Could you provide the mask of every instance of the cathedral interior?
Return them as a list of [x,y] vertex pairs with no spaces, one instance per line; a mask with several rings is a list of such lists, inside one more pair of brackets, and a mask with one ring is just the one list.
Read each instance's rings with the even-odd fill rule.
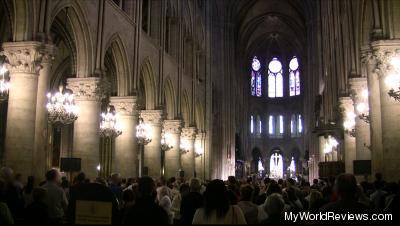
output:
[[0,0],[0,167],[7,166],[24,176],[43,177],[48,169],[55,168],[67,173],[82,171],[92,178],[117,172],[126,178],[146,175],[156,178],[161,176],[170,177],[182,175],[207,180],[218,178],[226,180],[230,176],[245,178],[251,176],[277,178],[303,178],[309,181],[345,172],[356,175],[358,180],[379,173],[386,179],[399,180],[400,140],[400,82],[400,1],[395,0],[97,0]]

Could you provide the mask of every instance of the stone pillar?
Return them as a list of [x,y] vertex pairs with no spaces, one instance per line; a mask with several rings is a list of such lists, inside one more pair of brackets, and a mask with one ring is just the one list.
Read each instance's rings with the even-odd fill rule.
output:
[[[204,159],[205,140],[205,133],[199,133],[196,135],[195,144],[195,167],[196,177],[202,179],[204,179],[204,163],[203,165]],[[199,151],[201,154],[200,156],[198,153]]]
[[[345,131],[344,134],[344,152],[345,172],[348,173],[353,173],[353,162],[356,158],[356,138],[350,134],[351,131]],[[354,112],[353,100],[349,97],[340,97],[339,100],[341,109],[343,110],[343,116],[345,122],[346,118],[346,117],[348,113]]]
[[44,177],[45,173],[47,169],[46,159],[50,157],[48,154],[47,145],[46,138],[47,140],[48,127],[47,129],[48,124],[46,104],[47,102],[47,93],[49,90],[49,85],[52,63],[56,49],[54,45],[45,45],[43,50],[42,65],[38,82],[37,99],[36,113],[35,134],[35,145],[34,158],[36,167],[34,168],[35,174]]
[[91,77],[89,78],[72,78],[67,80],[68,83],[67,88],[73,91],[75,102],[78,108],[78,119],[74,122],[73,147],[72,157],[81,158],[81,171],[85,173],[87,177],[93,180],[98,176],[97,167],[100,162],[99,144],[100,142],[99,131],[101,107],[100,101],[101,97],[100,91],[100,79],[96,77]]
[[369,115],[369,109],[368,96],[364,96],[363,92],[368,89],[367,82],[367,78],[363,77],[358,78],[353,78],[349,79],[352,91],[354,104],[355,112],[357,116],[355,119],[356,124],[355,125],[356,147],[356,160],[371,160],[371,152],[368,146],[370,146],[370,127],[368,123],[358,116],[364,112],[358,112],[358,106],[363,104],[367,110],[366,114]]
[[181,161],[182,169],[185,173],[185,178],[189,179],[194,176],[195,168],[195,160],[194,145],[196,133],[196,129],[197,128],[193,127],[182,128],[181,139],[181,143],[183,142],[187,142],[188,148],[189,151],[187,153],[181,154]]
[[110,105],[113,105],[119,117],[118,118],[122,130],[122,134],[115,139],[115,148],[114,157],[112,165],[113,172],[117,172],[121,174],[121,176],[126,178],[133,177],[133,178],[138,177],[138,168],[139,164],[138,159],[138,147],[136,144],[136,127],[138,119],[137,106],[136,97],[132,96],[126,96],[122,97],[110,97]]
[[376,68],[377,59],[372,54],[368,47],[363,49],[362,60],[362,65],[365,70],[367,75],[369,96],[369,105],[370,125],[371,155],[371,160],[372,174],[379,172],[383,172],[383,155],[382,132],[382,124],[380,91],[379,78],[377,73]]
[[376,69],[379,76],[380,100],[382,133],[383,161],[383,174],[385,179],[393,181],[396,181],[400,179],[400,175],[398,174],[400,167],[399,163],[400,161],[399,149],[400,145],[400,133],[398,125],[400,118],[400,103],[388,95],[389,88],[399,89],[400,84],[398,82],[394,82],[394,84],[387,84],[385,81],[388,76],[394,72],[398,78],[400,72],[396,72],[391,65],[391,61],[392,57],[400,57],[400,40],[380,40],[371,44],[374,55],[376,59]]
[[144,121],[149,127],[150,131],[148,131],[150,134],[151,142],[146,145],[145,144],[143,156],[144,161],[143,163],[143,167],[148,167],[148,176],[155,178],[159,178],[161,174],[161,132],[162,128],[163,110],[143,110],[140,114]]
[[172,149],[169,150],[165,152],[165,162],[164,160],[165,168],[165,177],[168,178],[175,176],[173,177],[178,177],[179,175],[179,169],[181,168],[180,153],[180,136],[181,132],[182,122],[181,120],[165,120],[163,125],[165,136],[166,143],[172,146]]
[[[38,81],[40,66],[42,55],[41,53],[42,43],[38,42],[11,42],[3,44],[4,54],[7,58],[9,62],[7,67],[10,73],[10,83],[11,87],[9,93],[6,135],[5,146],[5,161],[6,165],[12,168],[15,173],[21,173],[24,178],[34,173],[36,168],[34,159],[35,135],[36,105],[37,97]],[[37,176],[44,176],[42,175],[34,175]]]
[[326,160],[325,156],[326,154],[324,152],[325,143],[325,139],[323,135],[319,135],[319,161],[317,162],[325,162]]

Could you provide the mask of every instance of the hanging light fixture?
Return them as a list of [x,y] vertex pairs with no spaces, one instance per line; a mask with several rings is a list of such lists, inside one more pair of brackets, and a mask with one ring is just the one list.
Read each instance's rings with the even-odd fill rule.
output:
[[389,92],[388,90],[388,95],[396,100],[400,102],[400,56],[398,55],[393,57],[392,57],[390,61],[391,70],[390,74],[386,77],[385,82],[390,88]]
[[46,107],[48,111],[48,120],[53,124],[60,124],[65,125],[73,123],[78,117],[78,108],[75,104],[73,94],[67,92],[63,92],[63,87],[61,84],[59,87],[59,92],[54,94],[48,93],[47,95],[48,101]]
[[107,107],[107,112],[101,114],[100,133],[101,137],[115,138],[122,134],[122,131],[120,126],[118,123],[118,116],[114,109],[112,111],[110,106]]
[[188,153],[190,148],[189,147],[189,143],[186,139],[182,139],[180,145],[181,154],[185,154]]
[[136,134],[137,138],[137,142],[142,145],[146,145],[151,142],[152,139],[150,138],[148,132],[149,134],[149,129],[147,124],[145,124],[142,117],[139,117],[139,123],[136,128],[137,129]]
[[163,131],[161,135],[161,150],[166,151],[167,151],[173,148],[173,146],[169,144],[168,143],[168,139],[166,139],[167,136],[164,131]]
[[196,141],[195,148],[195,157],[199,157],[203,155],[204,149],[203,151],[202,145],[200,141],[198,141],[197,143]]
[[365,89],[363,91],[362,89],[361,98],[362,96],[361,102],[357,104],[356,108],[358,115],[358,117],[367,123],[370,123],[369,109],[368,98],[368,91],[369,90]]
[[355,116],[354,112],[348,112],[344,120],[343,125],[345,132],[349,134],[350,136],[355,137],[355,128],[354,130],[355,124],[355,120],[356,114]]
[[10,85],[9,81],[6,78],[6,74],[8,70],[6,69],[4,65],[1,65],[0,68],[0,99],[2,100],[7,98],[8,96]]

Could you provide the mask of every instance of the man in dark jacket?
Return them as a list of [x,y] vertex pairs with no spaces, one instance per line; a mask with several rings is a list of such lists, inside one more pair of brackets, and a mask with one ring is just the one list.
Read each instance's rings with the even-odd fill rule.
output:
[[201,183],[199,179],[193,178],[195,179],[191,179],[190,184],[190,193],[182,197],[181,206],[180,212],[182,217],[182,223],[185,225],[191,225],[193,220],[194,215],[197,209],[202,207],[203,203],[203,198],[201,194],[200,193],[201,187]]
[[143,177],[139,179],[138,184],[139,197],[135,202],[134,206],[127,209],[124,215],[123,220],[123,224],[139,224],[137,225],[146,224],[168,224],[169,220],[168,215],[163,208],[159,206],[155,203],[156,193],[155,184],[152,178],[148,177]]

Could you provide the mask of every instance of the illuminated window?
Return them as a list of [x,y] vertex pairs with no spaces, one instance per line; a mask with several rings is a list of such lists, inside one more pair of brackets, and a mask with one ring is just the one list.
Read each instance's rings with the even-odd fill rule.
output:
[[279,97],[283,97],[283,83],[282,66],[281,62],[276,58],[273,58],[269,64],[268,67],[268,97],[272,98]]
[[293,114],[291,117],[291,135],[292,137],[296,137],[301,136],[301,134],[303,130],[302,121],[302,116],[299,114]]
[[260,71],[261,66],[260,61],[256,58],[258,57],[254,57],[252,61],[251,68],[251,95],[254,96],[260,97],[262,94],[262,79]]
[[279,132],[281,136],[284,132],[284,119],[283,115],[280,115],[279,118]]
[[300,95],[300,79],[299,64],[297,58],[294,56],[291,60],[289,64],[289,92],[290,96],[295,96]]
[[268,122],[269,126],[269,134],[272,135],[274,134],[274,123],[275,125],[274,120],[274,116],[270,115],[269,118],[269,124]]
[[269,177],[272,178],[278,179],[283,177],[283,160],[282,155],[276,152],[272,154],[270,158],[270,173]]
[[252,135],[254,132],[254,120],[252,115],[250,118],[250,131]]

